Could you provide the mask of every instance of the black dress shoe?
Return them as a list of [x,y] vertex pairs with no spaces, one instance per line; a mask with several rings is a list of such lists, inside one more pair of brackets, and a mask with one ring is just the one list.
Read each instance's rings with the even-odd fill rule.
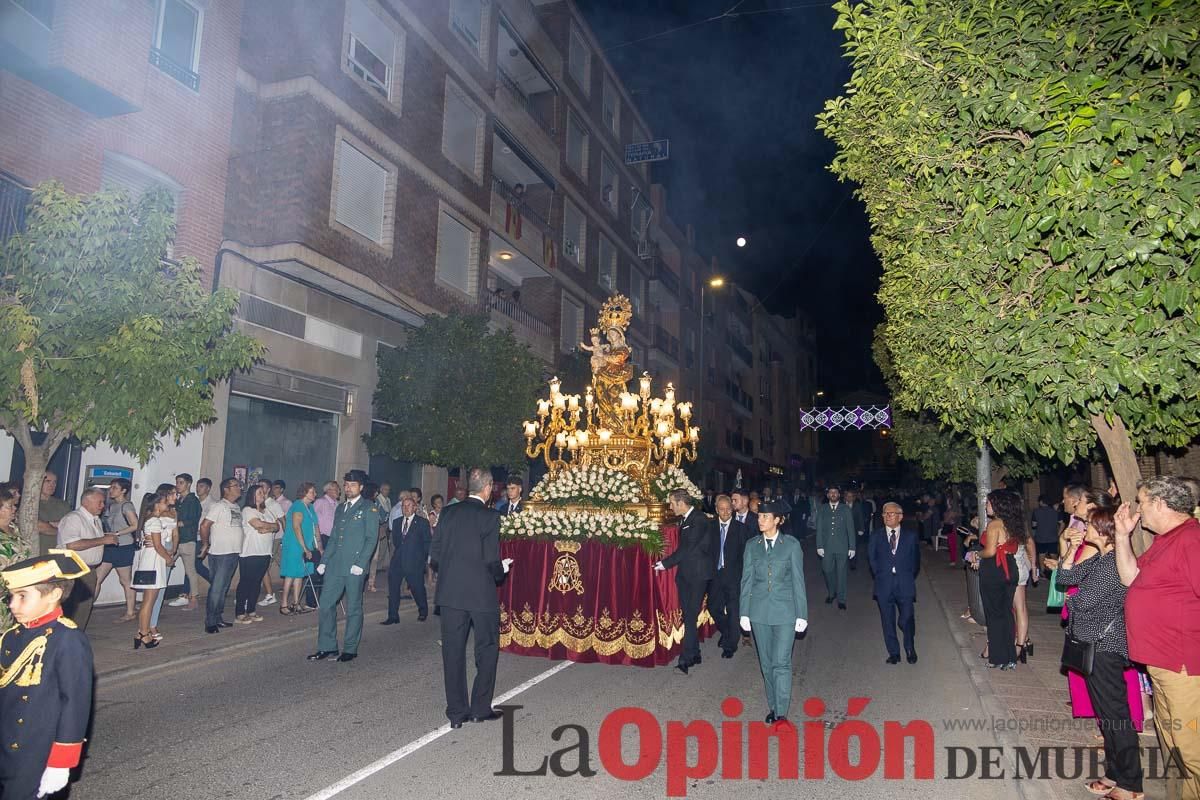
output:
[[846,605],[843,601],[838,603],[838,608],[841,610],[846,610]]
[[682,673],[682,674],[687,675],[689,671],[689,664],[680,662],[674,668]]
[[891,655],[886,659],[886,663],[890,665],[894,665],[899,663],[900,659],[899,655]]
[[338,651],[335,650],[331,651],[318,651],[307,656],[307,660],[312,661],[321,661],[338,655]]
[[731,650],[722,650],[722,658],[729,659],[733,658],[735,651]]
[[422,613],[418,615],[418,622],[422,622],[427,620],[427,613]]
[[220,630],[219,626],[205,626],[205,630],[207,634],[214,634],[219,632]]
[[451,721],[450,724],[451,729],[460,729],[464,726],[462,721]]
[[221,628],[231,628],[234,624],[229,622],[222,620],[217,624]]
[[907,655],[907,663],[911,664],[915,664],[918,660],[918,655],[914,652],[909,652]]
[[768,724],[773,724],[776,719],[775,715],[773,711],[768,713],[764,721]]
[[470,717],[470,722],[477,723],[501,719],[503,717],[503,713],[493,708],[489,713],[482,716],[474,716]]
[[828,596],[825,600],[826,605],[827,604],[831,604],[833,603],[835,598],[832,596]]
[[776,716],[775,720],[775,724],[778,725],[785,724],[789,724],[786,716],[779,715],[781,716]]
[[698,653],[691,662],[691,666],[696,666],[702,663],[702,656]]
[[382,625],[390,625],[399,624],[400,620],[397,618],[388,618],[379,623]]
[[336,661],[339,662],[344,663],[352,661],[357,657],[357,653],[343,653],[337,657]]

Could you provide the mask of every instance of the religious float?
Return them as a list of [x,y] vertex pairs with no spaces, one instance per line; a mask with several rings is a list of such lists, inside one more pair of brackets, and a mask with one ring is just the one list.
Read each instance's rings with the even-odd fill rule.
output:
[[[701,493],[680,466],[696,458],[700,429],[691,425],[691,404],[677,401],[671,383],[660,397],[652,397],[652,376],[644,372],[630,392],[634,375],[624,334],[633,316],[630,301],[621,295],[611,297],[600,309],[599,324],[581,348],[591,353],[592,383],[580,394],[564,394],[557,376],[549,382],[549,396],[537,402],[536,420],[524,423],[528,457],[544,459],[548,473],[533,489],[523,512],[502,519],[501,554],[514,559],[514,568],[501,588],[501,647],[511,653],[584,662],[652,666],[668,664],[676,657],[683,637],[683,620],[673,570],[655,573],[653,563],[677,546],[678,529],[665,501],[670,490],[684,489],[697,500]],[[700,617],[702,637],[712,622],[705,608]]]

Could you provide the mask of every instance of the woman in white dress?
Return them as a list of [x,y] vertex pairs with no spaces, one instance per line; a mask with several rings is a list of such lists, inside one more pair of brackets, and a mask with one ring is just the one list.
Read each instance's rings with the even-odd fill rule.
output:
[[166,588],[169,573],[174,561],[174,524],[164,524],[164,518],[169,519],[170,500],[164,492],[147,493],[142,502],[138,531],[141,547],[134,556],[132,587],[143,591],[143,601],[139,610],[138,633],[134,641],[134,650],[144,646],[150,650],[160,644],[151,631],[151,619],[160,594]]
[[1026,601],[1026,586],[1032,582],[1035,587],[1038,582],[1038,572],[1031,567],[1036,561],[1036,544],[1030,535],[1018,549],[1014,557],[1018,570],[1018,579],[1013,601],[1015,641],[1018,653],[1017,660],[1022,663],[1027,663],[1028,656],[1032,654],[1032,647],[1028,638],[1029,624],[1028,608]]

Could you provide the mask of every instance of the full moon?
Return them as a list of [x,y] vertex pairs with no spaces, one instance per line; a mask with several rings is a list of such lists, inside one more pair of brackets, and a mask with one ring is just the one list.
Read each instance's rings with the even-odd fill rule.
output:
[[737,247],[741,248],[746,246],[747,242],[746,237],[738,237],[736,240]]

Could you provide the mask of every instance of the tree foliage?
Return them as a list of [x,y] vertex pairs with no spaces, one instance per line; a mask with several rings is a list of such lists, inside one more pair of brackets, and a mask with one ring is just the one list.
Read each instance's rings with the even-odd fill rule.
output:
[[542,363],[508,329],[489,333],[486,316],[430,315],[422,326],[411,332],[405,346],[379,355],[379,382],[375,394],[375,407],[381,418],[398,423],[364,438],[370,451],[398,459],[447,467],[477,465],[522,468],[526,463],[522,422],[532,415],[542,373]]
[[[36,188],[26,216],[26,228],[0,245],[0,425],[23,445],[27,465],[20,523],[23,538],[36,542],[38,491],[47,461],[63,440],[75,436],[85,448],[103,439],[145,463],[165,436],[176,439],[214,417],[213,386],[236,370],[250,367],[262,354],[262,346],[248,336],[230,331],[238,296],[228,289],[209,294],[202,285],[199,263],[188,257],[176,263],[163,261],[176,227],[168,192],[150,191],[134,202],[125,193],[71,194],[55,181]],[[35,447],[30,430],[45,432],[45,438]]]
[[942,422],[996,449],[1032,452],[1069,462],[1090,452],[1099,434],[1122,483],[1121,465],[1133,463],[1133,447],[1186,444],[1200,432],[1200,259],[1200,138],[1200,106],[1192,100],[1200,79],[1200,3],[1187,1],[1061,3],[1052,0],[976,3],[867,0],[835,5],[854,72],[844,95],[828,102],[819,124],[839,146],[832,168],[839,177],[857,182],[873,226],[873,244],[885,267],[879,297],[886,310],[885,340],[897,374],[895,402],[901,409],[932,412]]

